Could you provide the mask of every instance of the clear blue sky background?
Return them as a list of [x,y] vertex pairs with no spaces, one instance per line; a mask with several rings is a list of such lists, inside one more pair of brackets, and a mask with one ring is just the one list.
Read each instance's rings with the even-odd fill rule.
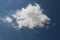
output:
[[[10,14],[5,11],[7,11],[20,9],[27,6],[29,3],[33,3],[32,4],[36,3],[40,4],[42,8],[43,8],[45,13],[51,18],[51,22],[53,23],[50,24],[50,28],[48,30],[44,29],[38,29],[30,30],[26,28],[22,28],[22,29],[18,31],[14,29],[11,27],[10,28],[6,26],[8,25],[6,24],[1,21],[0,22],[1,23],[0,26],[0,40],[59,40],[60,38],[59,39],[60,34],[59,30],[60,32],[60,13],[59,15],[60,11],[60,8],[59,10],[60,5],[58,4],[60,4],[58,0],[0,0],[0,16],[4,17],[4,15]],[[54,22],[55,24],[55,26],[51,26]],[[58,31],[57,32],[57,30],[58,30]]]

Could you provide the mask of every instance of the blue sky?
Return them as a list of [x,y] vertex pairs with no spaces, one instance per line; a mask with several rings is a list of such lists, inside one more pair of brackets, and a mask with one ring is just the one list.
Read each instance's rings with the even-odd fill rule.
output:
[[[60,32],[59,31],[60,29],[59,29],[60,27],[59,27],[59,24],[60,24],[60,19],[59,19],[59,16],[60,14],[59,14],[60,12],[59,12],[59,7],[60,7],[59,5],[59,1],[58,0],[0,0],[0,15],[1,17],[4,17],[5,15],[9,15],[12,12],[18,10],[18,9],[22,9],[24,7],[25,8],[30,3],[34,5],[34,3],[38,3],[39,5],[41,5],[42,8],[44,9],[44,13],[46,13],[46,15],[48,15],[49,18],[51,18],[51,24],[50,24],[48,29],[39,29],[39,28],[35,28],[35,29],[31,30],[27,28],[23,28],[17,31],[16,29],[13,28],[12,27],[11,25],[9,26],[9,24],[5,23],[0,20],[0,40],[59,40],[60,39],[59,36],[60,36]],[[55,23],[55,25],[53,26],[53,23]],[[10,13],[7,12],[10,12]],[[9,26],[9,27],[8,27]],[[58,31],[57,30],[58,30]]]

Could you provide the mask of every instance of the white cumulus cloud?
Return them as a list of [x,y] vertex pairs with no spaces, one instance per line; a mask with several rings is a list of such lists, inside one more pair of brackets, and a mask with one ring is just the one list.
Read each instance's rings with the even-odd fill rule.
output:
[[0,18],[0,20],[3,20],[1,21],[6,22],[10,23],[14,20],[8,16],[7,16],[3,18]]
[[[42,12],[42,9],[39,4],[35,3],[35,5],[29,4],[26,8],[22,8],[20,11],[20,9],[16,11],[16,13],[15,14],[11,14],[11,15],[15,20],[16,18],[16,23],[19,25],[15,26],[17,28],[18,26],[19,29],[23,27],[24,26],[25,27],[29,27],[27,28],[34,29],[32,28],[37,27],[38,24],[40,28],[41,27],[44,27],[45,25],[43,24],[48,24],[50,20],[50,18]],[[5,18],[6,21],[10,23],[12,23],[12,21],[13,19],[9,17]]]

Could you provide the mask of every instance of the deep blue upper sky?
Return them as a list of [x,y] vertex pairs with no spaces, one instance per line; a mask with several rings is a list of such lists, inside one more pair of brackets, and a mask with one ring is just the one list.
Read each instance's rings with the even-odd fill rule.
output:
[[[20,9],[27,6],[29,3],[33,3],[32,4],[36,3],[40,4],[42,8],[43,8],[45,13],[51,18],[51,22],[52,22],[50,26],[51,27],[47,29],[49,30],[43,29],[38,29],[30,30],[26,28],[22,28],[22,29],[18,31],[12,28],[7,27],[7,24],[4,23],[0,21],[0,40],[59,40],[60,38],[59,39],[60,34],[59,30],[60,32],[60,25],[59,27],[60,21],[60,16],[59,18],[60,13],[59,15],[60,11],[59,13],[60,8],[59,10],[60,5],[59,7],[59,1],[57,0],[0,0],[0,16],[4,17],[4,15],[10,14],[5,11],[7,11]],[[51,26],[54,22],[55,24],[55,26]],[[58,30],[58,31],[57,32],[57,30]]]

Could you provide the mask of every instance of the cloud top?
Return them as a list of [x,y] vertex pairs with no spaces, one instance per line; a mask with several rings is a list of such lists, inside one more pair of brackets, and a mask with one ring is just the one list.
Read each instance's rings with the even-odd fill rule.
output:
[[15,24],[13,24],[12,21],[13,19],[9,17],[5,18],[5,19],[8,23],[12,23],[14,27],[18,28],[16,27],[20,28],[19,29],[23,27],[24,26],[25,27],[29,27],[27,28],[34,29],[32,28],[37,27],[38,24],[40,29],[40,27],[42,27],[46,26],[43,24],[48,24],[50,20],[50,18],[42,12],[42,9],[39,4],[35,3],[35,5],[29,4],[26,8],[22,8],[20,11],[20,9],[16,11],[16,13],[15,14],[11,14],[11,15],[15,20],[16,18],[16,23],[19,25],[15,26]]

